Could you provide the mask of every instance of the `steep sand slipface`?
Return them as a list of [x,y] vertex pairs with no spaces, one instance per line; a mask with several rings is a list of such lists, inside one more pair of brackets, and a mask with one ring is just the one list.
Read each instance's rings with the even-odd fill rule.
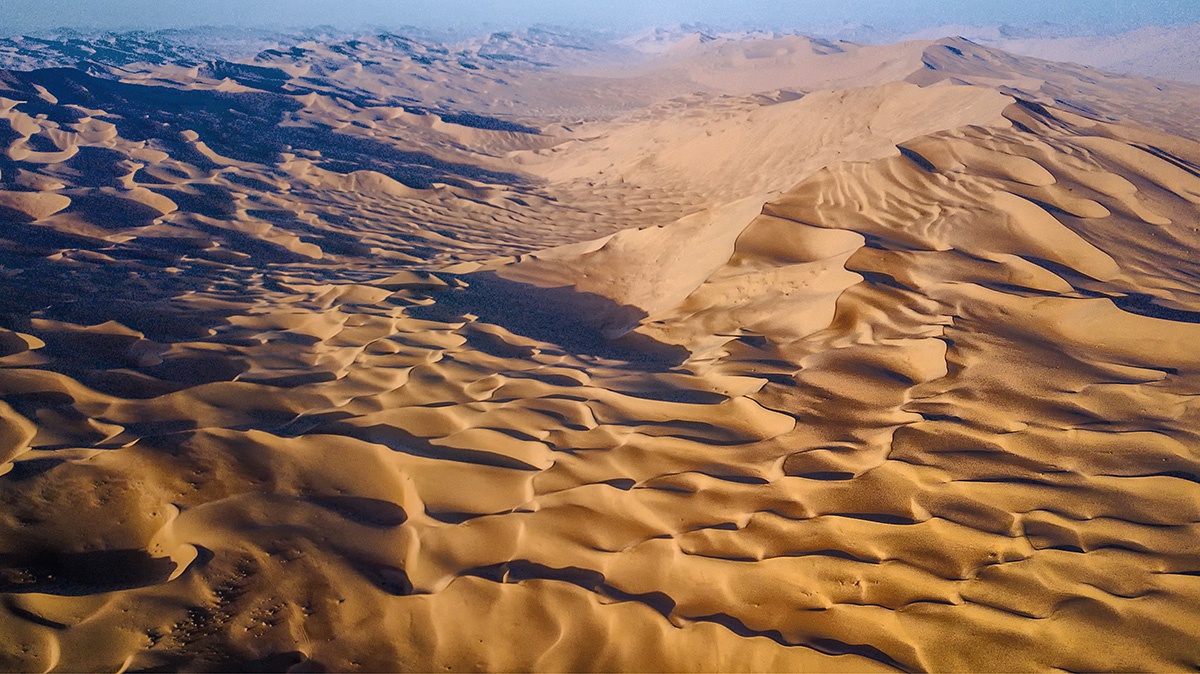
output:
[[[557,138],[468,127],[314,93],[291,97],[171,89],[190,130],[134,141],[103,126],[101,105],[142,105],[140,85],[7,75],[5,147],[76,148],[71,158],[38,165],[26,154],[0,167],[8,224],[2,242],[5,320],[0,343],[0,668],[24,671],[152,669],[864,671],[1182,669],[1200,664],[1193,633],[1200,604],[1198,374],[1200,144],[1181,136],[1050,108],[983,85],[953,86],[968,67],[940,45],[922,47],[919,81],[812,94],[790,102],[684,100],[616,121],[584,125]],[[210,105],[230,107],[293,146],[256,154],[203,125]],[[1040,91],[1034,65],[981,51],[974,76]],[[1106,105],[1153,111],[1154,99],[1126,102],[1114,84]],[[1087,82],[1071,94],[1082,102],[1104,89]]]

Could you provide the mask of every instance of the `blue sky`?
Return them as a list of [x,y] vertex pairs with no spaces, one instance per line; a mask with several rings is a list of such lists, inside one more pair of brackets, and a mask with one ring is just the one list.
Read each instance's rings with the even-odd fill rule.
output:
[[330,25],[345,28],[413,25],[428,28],[499,28],[535,24],[577,25],[630,30],[682,22],[701,22],[726,26],[804,29],[845,23],[910,28],[955,23],[1022,25],[1041,21],[1092,26],[1110,30],[1153,24],[1200,22],[1200,0],[1146,0],[1121,2],[1113,0],[587,0],[43,0],[0,0],[0,33],[28,32],[57,27],[120,29],[230,25],[273,28]]

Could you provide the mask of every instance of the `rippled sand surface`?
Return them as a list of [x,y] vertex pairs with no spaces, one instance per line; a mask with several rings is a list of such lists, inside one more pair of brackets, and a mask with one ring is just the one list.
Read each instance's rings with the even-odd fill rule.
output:
[[1015,57],[959,39],[864,48],[788,38],[681,45],[653,59],[596,70],[495,64],[373,41],[270,51],[242,64],[136,66],[97,75],[71,69],[0,71],[0,658],[8,671],[786,670],[875,671],[1179,670],[1200,667],[1200,216],[1200,88]]

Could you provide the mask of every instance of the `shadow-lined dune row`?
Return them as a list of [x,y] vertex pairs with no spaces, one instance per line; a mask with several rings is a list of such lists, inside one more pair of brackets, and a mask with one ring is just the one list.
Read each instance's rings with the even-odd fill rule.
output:
[[[1104,117],[1044,101],[1079,74],[1068,68],[1013,86],[1046,66],[947,41],[876,51],[787,38],[761,53],[844,65],[862,88],[759,96],[705,93],[568,129],[558,120],[420,113],[291,88],[317,47],[199,68],[190,83],[118,82],[63,69],[3,74],[0,86],[0,669],[25,671],[772,670],[866,671],[1191,669],[1200,665],[1193,627],[1200,618],[1200,353],[1200,145],[1148,113],[1119,122],[1121,87],[1087,82],[1058,98],[1113,92]],[[722,43],[669,63],[723,64],[739,46]],[[1155,107],[1140,88],[1129,109]]]

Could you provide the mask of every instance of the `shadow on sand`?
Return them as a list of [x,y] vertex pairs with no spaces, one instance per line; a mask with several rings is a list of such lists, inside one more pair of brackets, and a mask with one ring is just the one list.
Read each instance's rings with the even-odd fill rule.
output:
[[409,310],[411,315],[423,319],[451,322],[469,314],[477,317],[480,322],[498,325],[515,334],[554,344],[575,355],[596,357],[638,364],[641,368],[666,369],[679,365],[691,354],[682,347],[663,343],[628,330],[648,315],[640,309],[616,303],[604,296],[578,291],[571,287],[544,288],[503,279],[490,271],[465,277],[468,287],[436,294],[436,304]]

